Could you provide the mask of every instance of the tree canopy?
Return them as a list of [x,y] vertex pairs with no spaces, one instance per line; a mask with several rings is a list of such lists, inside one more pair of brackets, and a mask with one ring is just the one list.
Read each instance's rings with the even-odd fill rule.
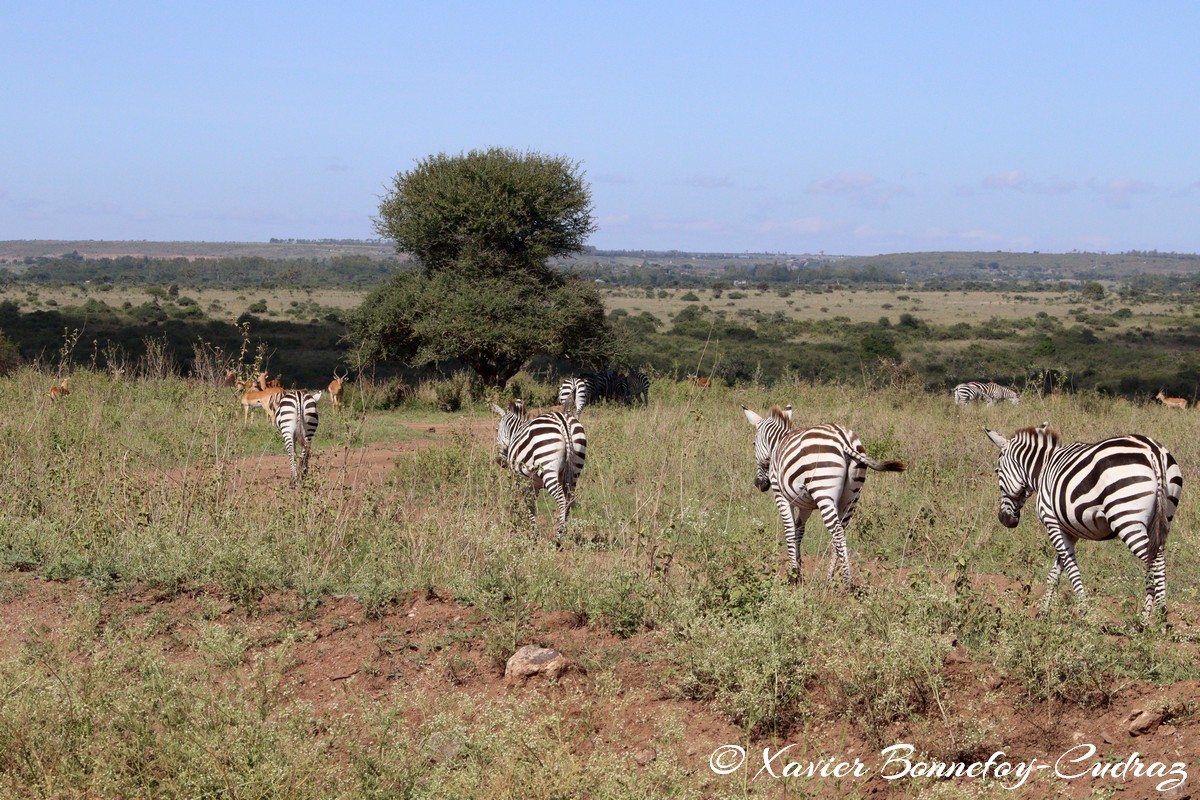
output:
[[602,300],[592,284],[552,268],[548,259],[579,253],[592,230],[590,192],[575,163],[561,157],[494,148],[455,156],[441,154],[424,159],[412,170],[397,174],[374,222],[377,232],[397,242],[397,250],[411,254],[417,268],[400,270],[389,283],[372,293],[351,320],[350,335],[368,358],[401,359],[417,367],[458,359],[472,368],[490,385],[502,387],[530,357],[540,354],[596,366],[611,359],[614,339],[604,316]]

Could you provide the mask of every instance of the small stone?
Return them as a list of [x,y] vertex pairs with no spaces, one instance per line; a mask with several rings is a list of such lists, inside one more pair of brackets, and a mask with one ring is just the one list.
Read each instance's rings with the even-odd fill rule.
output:
[[991,691],[996,691],[1003,687],[1005,680],[1003,676],[999,675],[991,676],[986,683],[986,688]]
[[1170,736],[1175,734],[1176,730],[1175,726],[1171,725],[1164,724],[1159,727],[1157,731],[1157,735],[1162,736]]
[[636,753],[634,757],[636,762],[641,766],[645,766],[655,760],[657,756],[656,751],[652,748],[644,748]]
[[1071,736],[1073,743],[1078,744],[1084,742],[1087,738],[1086,734],[1080,731],[1074,731]]
[[542,675],[551,679],[558,679],[571,665],[571,661],[558,651],[533,645],[525,645],[507,660],[504,677],[511,679],[524,680],[535,675]]
[[1154,732],[1163,721],[1164,716],[1161,712],[1136,709],[1127,718],[1129,734],[1134,737]]

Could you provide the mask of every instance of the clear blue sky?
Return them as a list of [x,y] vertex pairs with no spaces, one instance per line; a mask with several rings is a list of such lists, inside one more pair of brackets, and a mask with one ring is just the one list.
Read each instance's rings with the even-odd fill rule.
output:
[[1200,4],[1156,2],[633,2],[62,2],[7,3],[0,19],[0,239],[112,239],[253,241],[281,238],[373,238],[371,219],[393,176],[430,154],[499,146],[566,156],[580,163],[593,194],[597,248],[868,254],[915,250],[1200,251]]

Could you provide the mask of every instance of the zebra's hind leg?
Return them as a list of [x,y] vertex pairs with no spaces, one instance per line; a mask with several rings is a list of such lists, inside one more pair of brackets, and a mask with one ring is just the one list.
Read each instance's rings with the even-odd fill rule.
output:
[[827,585],[831,582],[840,562],[843,581],[848,591],[854,592],[848,549],[846,531],[838,510],[832,501],[822,503],[820,508],[823,520],[831,535],[831,546],[832,552],[826,580]]
[[1150,624],[1155,616],[1166,622],[1166,590],[1165,567],[1165,550],[1161,548],[1148,567],[1146,578],[1146,593],[1142,615],[1143,624]]
[[562,547],[562,539],[566,530],[570,507],[570,502],[567,492],[556,473],[549,471],[543,475],[544,486],[554,499],[559,509],[558,522],[556,530],[555,545],[557,549]]

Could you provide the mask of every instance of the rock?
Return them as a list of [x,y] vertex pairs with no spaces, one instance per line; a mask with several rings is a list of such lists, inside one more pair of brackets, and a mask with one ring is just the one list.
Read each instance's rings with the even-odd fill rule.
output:
[[1005,680],[1002,675],[993,675],[986,681],[986,688],[991,691],[996,691],[1003,687]]
[[1078,744],[1084,742],[1087,738],[1086,734],[1080,731],[1073,731],[1071,738],[1073,743]]
[[656,750],[652,748],[644,748],[635,753],[635,761],[641,766],[645,766],[655,760],[657,756]]
[[1164,724],[1159,727],[1157,731],[1157,735],[1162,736],[1168,736],[1173,735],[1176,731],[1175,726],[1169,725]]
[[505,671],[505,677],[511,680],[525,680],[536,675],[542,675],[551,679],[557,679],[572,666],[571,661],[558,651],[533,645],[524,645],[507,660]]
[[1134,737],[1154,732],[1162,722],[1164,718],[1163,712],[1138,709],[1134,709],[1127,718],[1129,734]]
[[1105,731],[1101,731],[1100,735],[1103,742],[1110,745],[1114,743],[1114,737]]

